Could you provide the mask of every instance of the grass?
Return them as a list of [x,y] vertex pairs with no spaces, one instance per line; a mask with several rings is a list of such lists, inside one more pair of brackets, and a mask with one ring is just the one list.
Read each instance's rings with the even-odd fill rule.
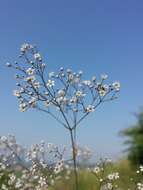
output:
[[[109,168],[107,168],[106,172],[109,174],[115,172],[119,172],[120,178],[117,183],[121,190],[126,190],[130,187],[131,190],[134,189],[135,189],[133,184],[130,183],[132,183],[130,179],[131,179],[133,176],[135,180],[136,179],[135,175],[136,173],[135,169],[132,168],[127,160],[121,160],[113,165]],[[99,183],[95,176],[91,173],[86,170],[83,169],[79,171],[79,190],[99,190]],[[59,182],[56,186],[55,190],[72,190],[74,189],[73,178],[72,176],[69,180],[66,180],[62,182]]]

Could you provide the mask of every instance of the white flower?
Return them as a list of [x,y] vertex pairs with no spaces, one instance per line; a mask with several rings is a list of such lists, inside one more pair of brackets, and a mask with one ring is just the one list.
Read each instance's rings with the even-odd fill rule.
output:
[[92,105],[88,105],[86,108],[86,112],[91,113],[89,112],[94,112],[95,111],[95,107]]
[[51,102],[47,100],[45,103],[45,106],[48,107],[51,105]]
[[51,87],[55,86],[55,81],[53,80],[48,80],[47,85],[47,87]]
[[11,64],[7,62],[6,65],[7,67],[11,67],[12,65]]
[[2,188],[1,186],[2,190],[8,190],[8,187],[4,184],[2,184]]
[[55,73],[54,72],[50,72],[49,74],[49,78],[51,78],[55,76]]
[[56,166],[54,169],[54,173],[57,174],[61,172],[61,168]]
[[28,82],[32,82],[36,80],[35,76],[32,75],[32,76],[27,77],[25,80]]
[[73,74],[69,74],[68,76],[68,80],[71,82],[72,80],[73,82],[74,76]]
[[25,43],[21,46],[20,51],[23,53],[27,51],[27,50],[33,47],[33,46],[27,43]]
[[80,78],[78,77],[74,77],[73,83],[79,83],[80,82]]
[[38,182],[41,186],[42,187],[46,185],[46,179],[44,177],[40,177],[40,178]]
[[22,112],[26,111],[27,107],[27,104],[26,103],[23,103],[19,104],[19,110]]
[[6,142],[7,141],[7,137],[6,136],[2,136],[0,139],[2,142]]
[[54,173],[57,174],[61,172],[63,168],[63,160],[59,161],[56,163],[56,165],[54,169]]
[[102,85],[101,83],[97,83],[97,89],[99,93],[99,94],[101,97],[105,96],[109,88],[109,86],[107,85]]
[[98,180],[101,182],[103,182],[103,179],[101,178]]
[[49,148],[47,149],[51,149],[55,146],[54,145],[53,143],[48,143],[47,147]]
[[[5,170],[6,169],[6,165],[4,163],[0,163],[0,169]],[[6,141],[2,141],[5,143],[6,143]]]
[[17,177],[13,174],[12,174],[8,177],[10,177],[10,179],[8,183],[10,184],[8,185],[11,185],[15,182],[16,178]]
[[114,178],[117,179],[119,178],[119,173],[117,172],[115,173],[114,174]]
[[106,90],[101,89],[100,91],[99,89],[99,95],[102,97],[106,95]]
[[34,97],[32,97],[30,101],[29,99],[29,102],[28,102],[30,106],[35,107],[36,103],[36,100],[38,100]]
[[117,172],[115,173],[110,174],[106,177],[110,180],[115,180],[113,179],[117,180],[119,177],[119,173]]
[[33,75],[35,70],[32,68],[28,68],[26,71],[27,74],[29,75]]
[[93,170],[94,173],[98,174],[100,172],[100,168],[99,167],[95,167]]
[[137,189],[139,190],[143,190],[143,183],[137,183]]
[[99,95],[103,97],[104,96],[105,96],[108,91],[109,87],[108,85],[102,85],[104,86],[100,86],[98,90],[99,90]]
[[21,98],[21,94],[20,91],[16,90],[14,90],[13,93],[13,95],[19,98],[20,96]]
[[114,175],[112,174],[110,174],[106,177],[110,180],[113,180],[114,179]]
[[108,75],[106,74],[102,74],[101,77],[102,80],[106,80],[108,77]]
[[59,97],[55,100],[60,104],[60,103],[63,104],[67,104],[68,101],[66,97]]
[[121,86],[120,83],[121,82],[114,82],[112,85],[115,90],[118,91],[119,91]]
[[83,80],[83,84],[87,85],[85,86],[90,86],[91,85],[91,81],[89,80],[85,80],[84,82]]
[[77,101],[77,97],[73,97],[70,99],[70,103],[77,103],[78,99]]
[[59,90],[58,92],[58,96],[61,97],[65,96],[65,91],[63,90]]
[[143,172],[143,166],[141,166],[139,167],[141,172]]
[[15,183],[15,188],[21,188],[22,186],[22,180],[18,178],[16,184]]
[[78,90],[78,92],[77,90],[75,95],[78,97],[84,97],[86,95],[82,93],[84,92]]
[[107,183],[107,188],[110,190],[114,189],[113,188],[113,187],[112,183]]
[[39,89],[40,87],[40,83],[39,82],[35,82],[34,81],[33,86],[35,89]]
[[63,165],[63,160],[59,160],[61,161],[58,161],[56,165],[61,168]]
[[34,56],[35,59],[39,61],[43,60],[42,59],[41,55],[39,53],[35,53]]

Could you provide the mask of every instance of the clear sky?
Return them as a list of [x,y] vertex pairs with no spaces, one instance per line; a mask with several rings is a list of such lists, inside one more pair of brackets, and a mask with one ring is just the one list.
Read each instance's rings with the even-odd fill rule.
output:
[[102,105],[89,119],[84,122],[78,132],[80,144],[89,146],[99,155],[105,155],[114,157],[118,157],[123,149],[123,139],[118,136],[119,131],[136,122],[132,113],[138,111],[138,108],[143,105],[143,9],[143,0],[47,0],[27,0],[23,1],[15,0],[1,0],[0,3],[0,93],[0,135],[14,134],[20,142],[27,145],[34,142],[38,142],[42,139],[59,144],[68,144],[68,134],[46,115],[36,112],[29,111],[21,114],[18,110],[18,106],[16,98],[12,96],[12,92],[15,87],[15,82],[13,79],[13,72],[4,67],[5,62],[13,62],[19,53],[19,48],[22,43],[27,42],[37,44],[49,67],[49,71],[53,71],[62,66],[66,68],[73,68],[74,71],[83,70],[88,79],[94,74],[98,76],[103,73],[109,74],[109,81],[119,80],[122,86],[119,99],[111,103]]

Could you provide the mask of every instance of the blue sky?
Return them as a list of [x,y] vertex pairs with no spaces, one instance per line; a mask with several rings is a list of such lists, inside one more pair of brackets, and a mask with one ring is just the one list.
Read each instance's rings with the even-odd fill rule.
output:
[[123,139],[118,136],[119,131],[129,126],[135,122],[134,116],[131,113],[138,111],[138,108],[143,105],[143,87],[142,89],[143,76],[143,0],[71,0],[40,0],[42,1],[27,0],[23,1],[15,0],[11,1],[7,0],[1,0],[0,5],[0,75],[0,135],[14,134],[21,143],[26,145],[34,142],[38,142],[42,139],[59,144],[68,144],[68,133],[61,128],[59,128],[55,122],[45,115],[38,112],[29,111],[26,113],[19,113],[18,108],[17,100],[12,96],[12,92],[15,87],[15,82],[13,79],[13,73],[4,66],[5,62],[12,62],[16,59],[19,52],[19,48],[22,43],[26,42],[37,44],[49,67],[49,71],[53,71],[62,66],[66,68],[71,68],[76,71],[83,70],[85,74],[85,77],[89,78],[93,75],[99,76],[103,73],[109,74],[109,81],[120,80],[122,87],[119,99],[114,102],[102,105],[93,116],[84,122],[78,132],[80,144],[87,145],[93,149],[97,155],[105,155],[114,157],[118,157],[123,149]]

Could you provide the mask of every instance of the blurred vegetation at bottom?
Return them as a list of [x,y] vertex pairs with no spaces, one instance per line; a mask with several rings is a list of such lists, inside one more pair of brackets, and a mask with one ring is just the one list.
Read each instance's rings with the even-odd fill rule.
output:
[[[133,178],[135,179],[136,177],[136,168],[131,167],[131,166],[127,160],[123,160],[116,163],[112,166],[112,168],[110,167],[107,172],[110,174],[114,172],[119,172],[119,175],[120,177],[117,184],[118,184],[119,189],[126,190],[130,188],[130,190],[134,189],[134,185],[132,183],[130,179]],[[79,171],[79,190],[98,190],[99,188],[99,183],[96,178],[92,173],[87,171],[83,169]],[[54,189],[55,190],[73,190],[74,188],[74,178],[72,177],[68,180],[66,180],[62,182],[59,182]],[[49,190],[53,190],[52,188]]]

